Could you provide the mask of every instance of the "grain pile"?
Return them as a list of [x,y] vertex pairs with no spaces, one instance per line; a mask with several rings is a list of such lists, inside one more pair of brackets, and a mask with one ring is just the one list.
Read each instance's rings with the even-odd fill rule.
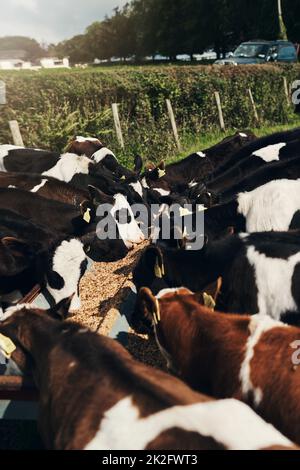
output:
[[[132,272],[139,259],[142,251],[147,246],[147,242],[135,249],[124,259],[114,263],[94,263],[92,269],[83,277],[80,287],[80,293],[82,308],[71,320],[84,325],[94,331],[108,336],[119,315],[118,309],[128,296],[132,286]],[[127,347],[131,354],[137,359],[147,364],[162,368],[164,367],[164,362],[159,352],[154,339],[144,335],[138,335],[133,330],[129,330],[128,335]]]

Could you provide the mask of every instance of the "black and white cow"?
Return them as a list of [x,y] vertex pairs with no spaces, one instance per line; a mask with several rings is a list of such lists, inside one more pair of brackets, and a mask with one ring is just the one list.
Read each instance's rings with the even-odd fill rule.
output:
[[25,295],[37,284],[45,287],[56,303],[66,298],[73,296],[72,305],[72,310],[80,307],[78,291],[79,282],[87,267],[87,260],[83,244],[80,240],[73,238],[64,239],[64,237],[40,225],[35,224],[18,214],[5,209],[0,211],[0,255],[1,259],[0,276],[0,295],[6,295],[18,291]]
[[128,178],[133,176],[133,172],[132,172],[118,162],[118,160],[114,153],[109,149],[97,138],[77,136],[72,140],[67,149],[67,151],[74,154],[86,156],[92,160],[96,163],[101,165],[118,176],[119,178],[124,177]]
[[226,162],[218,167],[214,172],[209,175],[209,179],[206,180],[207,183],[214,180],[228,170],[229,170],[236,164],[240,164],[245,159],[252,155],[257,157],[266,162],[277,161],[279,160],[279,156],[281,149],[283,149],[287,143],[300,140],[300,127],[290,131],[284,131],[272,134],[255,140],[249,143],[236,152],[232,153],[231,158]]
[[70,153],[60,154],[56,152],[51,152],[34,149],[28,149],[6,145],[0,145],[0,170],[4,172],[11,172],[35,174],[39,174],[46,178],[49,177],[68,183],[72,184],[83,189],[87,189],[88,183],[97,186],[97,175],[105,173],[112,174],[108,170],[104,168],[85,156],[80,156]]
[[217,200],[224,202],[231,200],[236,194],[243,192],[248,192],[258,188],[272,181],[285,179],[296,180],[300,178],[300,155],[294,158],[278,162],[273,162],[249,174],[235,184],[232,185],[221,194],[215,195]]
[[[195,292],[201,291],[208,285],[216,281],[221,276],[223,280],[222,289],[217,301],[217,310],[228,312],[269,315],[276,320],[281,320],[293,324],[300,325],[300,298],[299,293],[300,271],[300,232],[263,232],[259,233],[234,235],[220,240],[206,244],[202,250],[197,251],[175,250],[168,250],[152,246],[146,250],[134,272],[133,278],[138,292],[141,287],[150,287],[155,294],[161,290],[160,286],[152,288],[160,277],[170,287],[184,286]],[[140,320],[135,318],[135,324]]]
[[47,177],[36,174],[0,172],[0,188],[16,189],[20,189],[35,193],[45,198],[72,205],[78,208],[82,207],[87,202],[91,203],[91,197],[89,191],[78,188],[70,184],[51,177]]
[[247,157],[239,161],[228,170],[226,171],[217,178],[209,182],[207,186],[208,191],[220,194],[238,183],[245,178],[251,178],[251,174],[259,169],[267,171],[268,167],[275,168],[277,164],[283,163],[300,156],[300,138],[299,140],[271,145],[254,152]]
[[[239,193],[227,202],[213,206],[203,212],[204,222],[204,227],[196,227],[196,212],[184,214],[189,215],[190,219],[181,219],[181,226],[176,227],[174,217],[171,220],[171,228],[178,233],[182,232],[188,240],[193,239],[196,233],[199,237],[201,229],[203,237],[205,235],[211,240],[222,238],[229,232],[246,232],[251,233],[255,232],[282,231],[286,231],[294,229],[300,229],[300,179],[295,180],[279,179],[270,182],[252,191]],[[175,242],[172,230],[170,240],[164,240],[162,235],[158,236],[159,244],[171,247],[178,246]],[[197,210],[202,210],[200,205]]]
[[[233,154],[246,145],[256,139],[256,136],[250,132],[239,132],[232,136],[228,137],[218,144],[208,149],[194,153],[179,162],[165,166],[163,163],[157,167],[153,167],[146,171],[143,176],[142,183],[144,187],[164,191],[161,195],[168,195],[171,191],[180,193],[185,186],[192,182],[205,179],[221,165],[229,160]],[[164,193],[168,190],[168,194]]]
[[[93,202],[86,204],[79,209],[69,204],[64,204],[60,202],[46,199],[37,194],[18,189],[0,189],[0,208],[5,209],[9,209],[38,224],[49,227],[53,230],[66,236],[74,235],[80,237],[89,248],[89,255],[96,261],[113,261],[124,257],[133,246],[142,242],[145,238],[136,221],[129,205],[125,197],[119,193],[114,196],[107,196],[95,188],[90,190],[93,191]],[[101,214],[96,218],[96,206],[100,206],[107,203],[109,223],[115,226],[116,238],[112,239],[99,239],[97,234],[98,226],[105,214]],[[120,219],[120,214],[127,213]]]

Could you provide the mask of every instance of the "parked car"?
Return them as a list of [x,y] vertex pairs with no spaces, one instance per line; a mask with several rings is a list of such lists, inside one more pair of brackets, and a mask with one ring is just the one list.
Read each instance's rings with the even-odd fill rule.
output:
[[217,60],[215,64],[225,65],[258,64],[273,62],[297,62],[297,52],[295,46],[290,41],[251,41],[243,43],[232,53],[225,59]]

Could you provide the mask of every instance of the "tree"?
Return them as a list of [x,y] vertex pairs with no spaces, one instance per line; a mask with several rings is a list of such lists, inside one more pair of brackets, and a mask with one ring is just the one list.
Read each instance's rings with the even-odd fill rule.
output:
[[300,18],[299,14],[300,8],[300,0],[282,0],[283,17],[285,25],[286,25],[288,38],[296,43],[300,43]]
[[110,25],[111,36],[112,46],[114,51],[114,55],[117,57],[123,58],[124,60],[128,57],[134,55],[136,50],[136,38],[134,28],[134,20],[132,14],[132,8],[127,3],[122,10],[118,8],[114,9],[114,14],[109,21]]
[[279,39],[282,39],[287,40],[287,32],[285,24],[283,19],[282,8],[282,0],[277,0],[278,4],[278,12],[279,30]]
[[71,64],[86,62],[92,61],[93,57],[90,50],[88,46],[87,39],[86,35],[77,35],[70,39],[62,42],[58,44],[53,48],[50,49],[53,54],[57,55],[61,58],[65,57],[69,57]]
[[[69,55],[72,62],[88,61],[96,58],[109,60],[113,57],[118,57],[124,59],[134,56],[138,60],[151,55],[161,54],[175,61],[177,54],[189,54],[192,60],[195,53],[200,53],[209,47],[213,47],[219,57],[242,42],[255,39],[262,39],[271,40],[280,36],[281,17],[278,13],[278,0],[137,0],[133,0],[122,8],[116,8],[112,16],[101,22],[95,22],[88,27],[84,35],[80,35],[59,44],[55,49],[61,55]],[[283,11],[283,20],[287,27],[288,35],[294,42],[300,42],[300,22],[298,13],[300,9],[300,0],[281,0]]]
[[0,50],[11,51],[24,51],[24,60],[34,60],[42,57],[46,54],[46,50],[40,46],[40,44],[34,39],[29,38],[21,36],[9,36],[0,38]]

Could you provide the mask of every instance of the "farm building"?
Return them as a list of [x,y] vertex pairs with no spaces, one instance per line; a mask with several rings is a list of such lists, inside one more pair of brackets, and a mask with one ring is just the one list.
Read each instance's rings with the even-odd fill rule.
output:
[[40,64],[42,68],[69,68],[70,66],[69,59],[67,58],[60,59],[51,57],[48,57],[40,59]]
[[9,51],[0,51],[0,70],[13,70],[38,69],[43,68],[47,69],[58,68],[69,68],[70,66],[68,58],[59,59],[55,57],[47,57],[39,59],[33,63],[29,61],[25,60],[26,52],[22,50],[13,50]]
[[9,51],[0,51],[0,69],[3,70],[15,70],[26,69],[31,68],[31,63],[25,60],[26,52],[22,50],[11,50]]

